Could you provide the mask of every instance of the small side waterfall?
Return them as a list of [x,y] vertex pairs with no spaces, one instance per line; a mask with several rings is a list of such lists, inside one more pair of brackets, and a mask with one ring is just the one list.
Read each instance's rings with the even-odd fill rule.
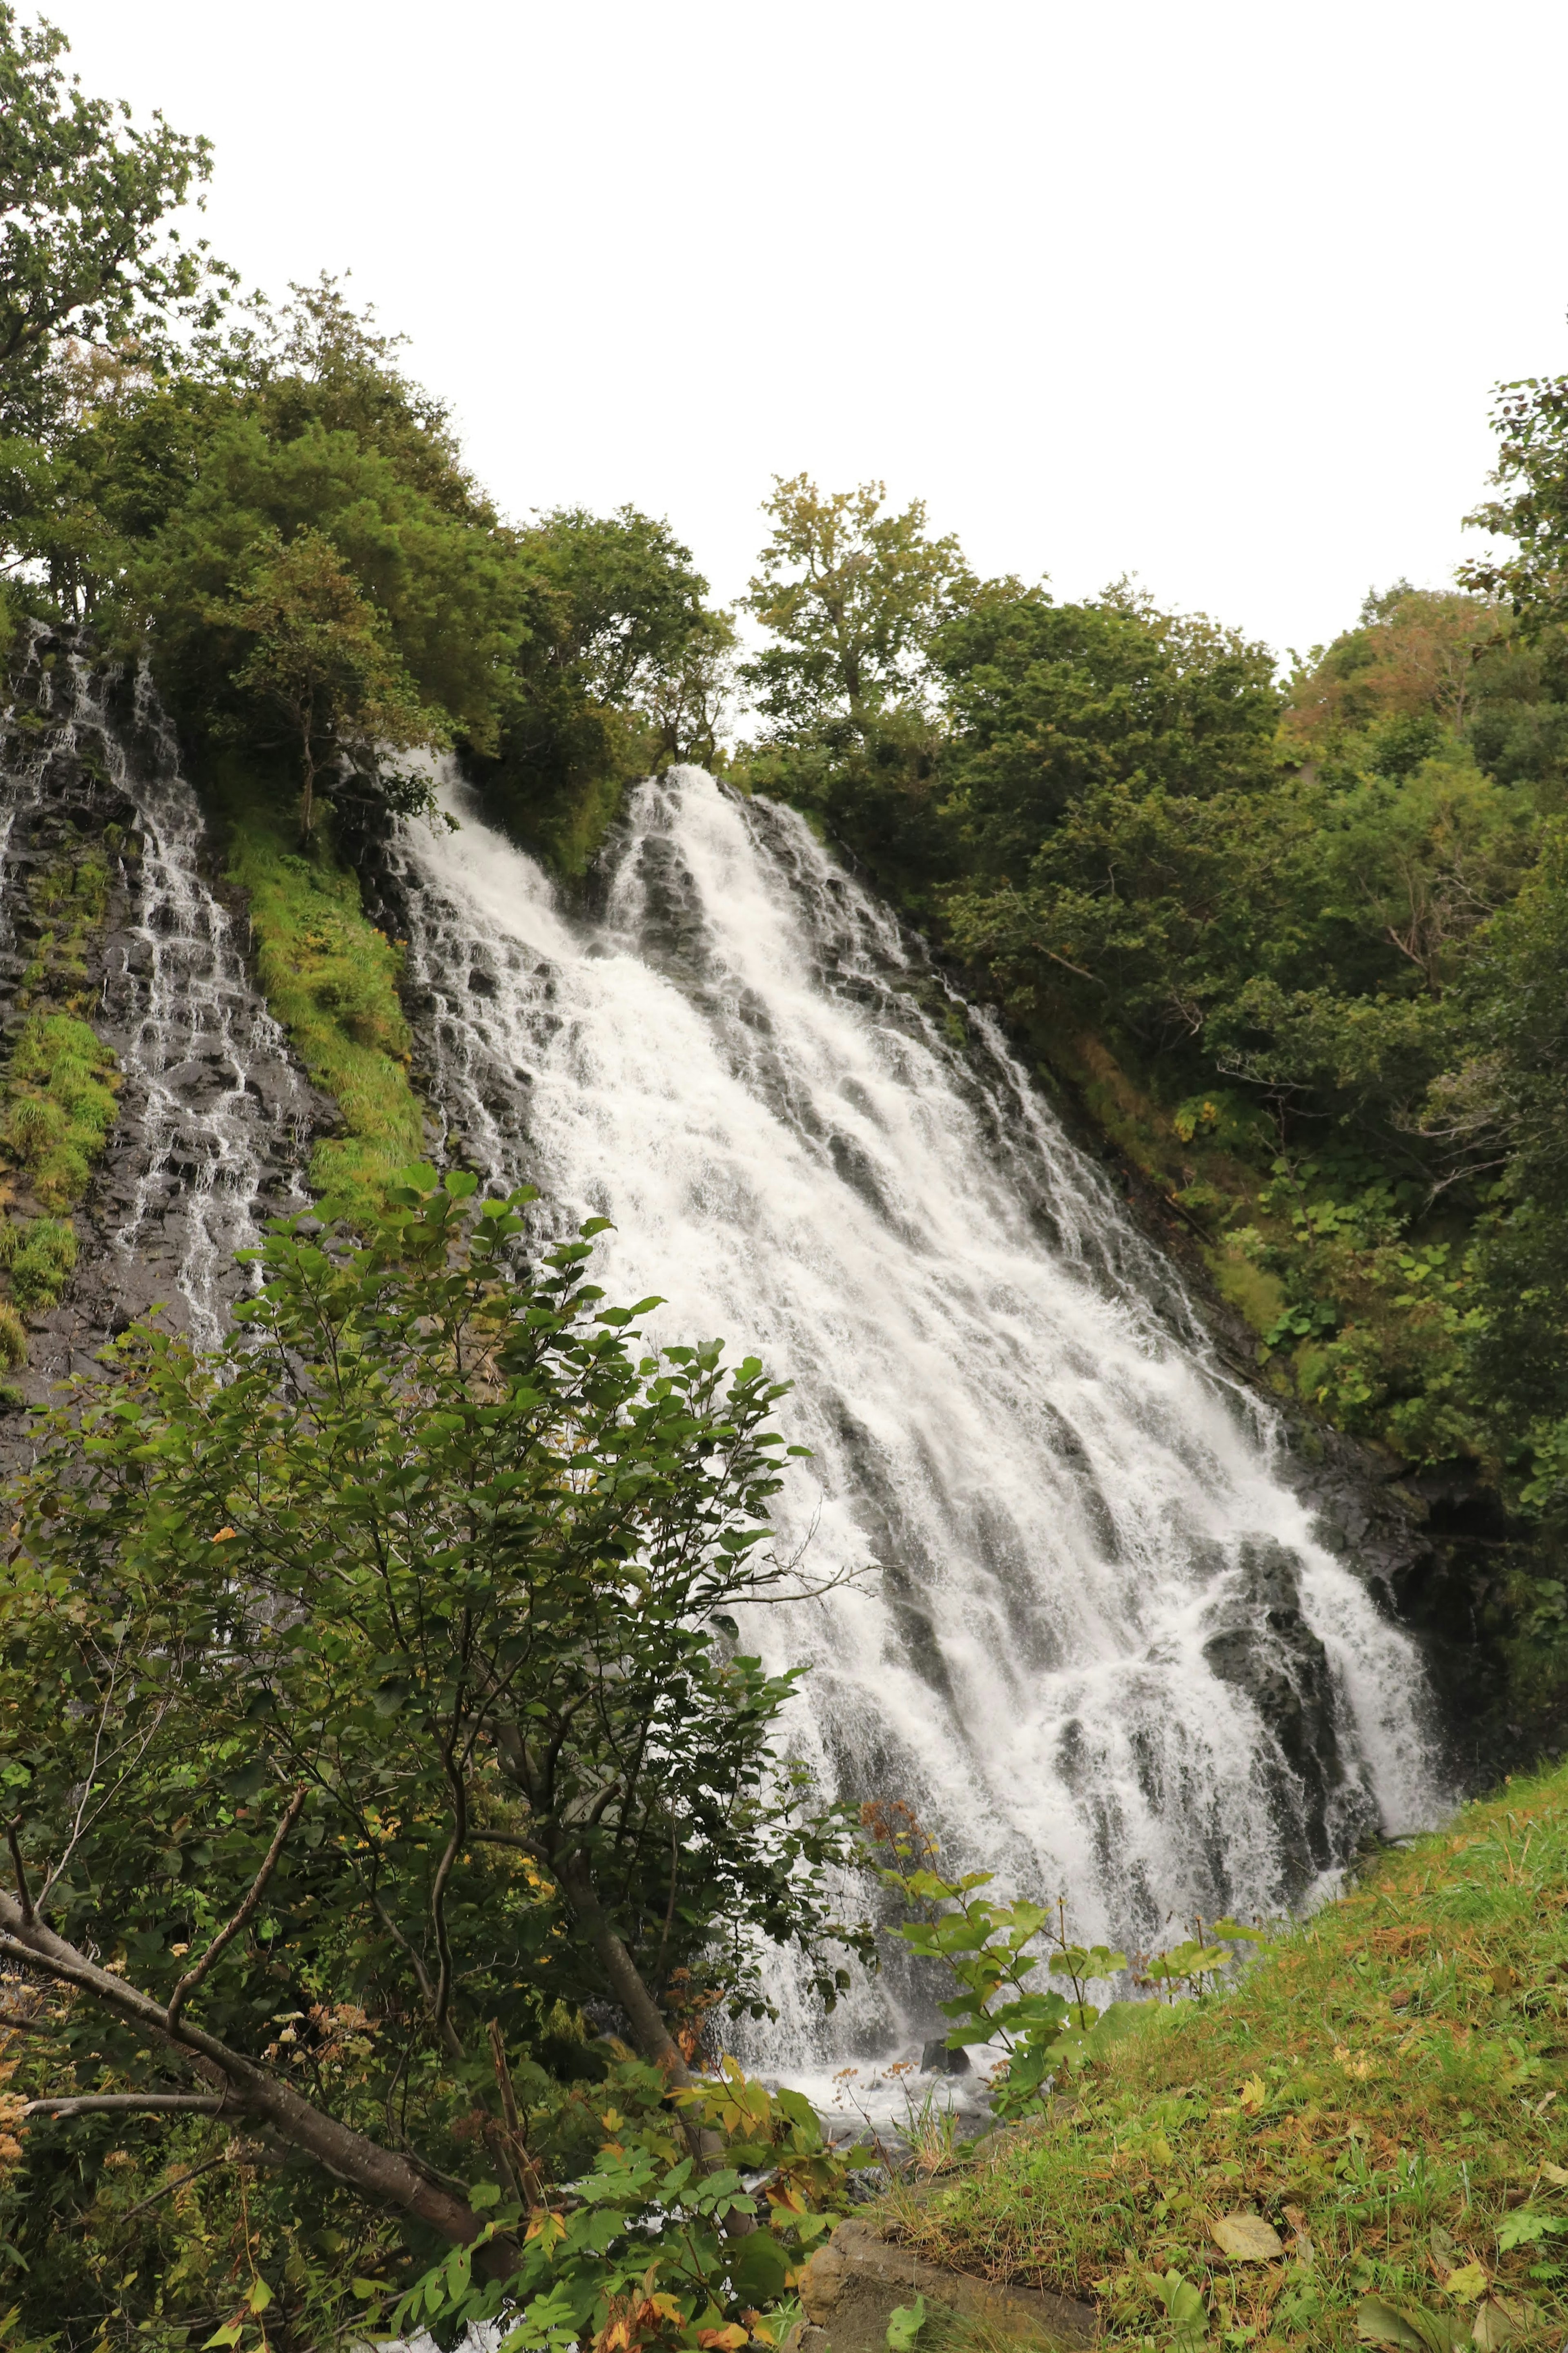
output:
[[84,1245],[81,1270],[64,1303],[34,1322],[33,1366],[37,1387],[88,1364],[104,1332],[158,1303],[203,1343],[216,1341],[244,1280],[233,1254],[258,1239],[259,1220],[307,1198],[300,1179],[321,1105],[289,1057],[283,1035],[250,979],[231,915],[204,874],[205,826],[169,726],[145,671],[132,682],[95,666],[67,640],[38,628],[16,673],[0,735],[0,1006],[14,1023],[26,1000],[26,880],[74,842],[108,841],[116,881],[108,932],[95,953],[93,1022],[117,1054],[122,1082],[120,1116],[87,1206],[75,1218]]
[[[837,867],[795,815],[686,770],[639,788],[612,856],[599,919],[567,921],[542,873],[452,792],[460,831],[408,828],[388,854],[431,1091],[455,1151],[497,1180],[538,1182],[556,1223],[607,1215],[601,1276],[619,1297],[665,1293],[654,1336],[722,1335],[798,1383],[786,1427],[815,1456],[790,1474],[780,1534],[820,1568],[874,1562],[874,1572],[821,1601],[753,1612],[742,1638],[773,1664],[812,1668],[790,1738],[834,1787],[910,1802],[956,1866],[990,1867],[1021,1891],[1066,1895],[1079,1933],[1139,1947],[1163,1940],[1172,1916],[1266,1911],[1303,1896],[1372,1828],[1394,1833],[1430,1819],[1439,1805],[1426,1690],[1415,1650],[1352,1568],[1315,1543],[1309,1514],[1279,1473],[1267,1412],[1219,1375],[1178,1278],[1069,1140],[988,1017],[960,1000],[891,915]],[[813,2016],[781,1957],[770,1987],[782,2014],[765,2055],[801,2076],[918,2031],[888,1976],[826,2024]]]

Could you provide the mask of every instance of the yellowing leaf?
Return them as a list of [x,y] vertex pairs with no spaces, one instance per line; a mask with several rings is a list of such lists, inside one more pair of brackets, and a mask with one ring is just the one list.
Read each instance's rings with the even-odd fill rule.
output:
[[1568,2169],[1550,2163],[1543,2162],[1539,2168],[1543,2178],[1559,2187],[1568,2187]]
[[1482,2353],[1493,2353],[1518,2335],[1518,2330],[1514,2323],[1496,2301],[1489,2300],[1479,2306],[1475,2316],[1471,2332],[1473,2341]]
[[1241,2105],[1247,2109],[1255,2111],[1262,2107],[1268,2096],[1267,2088],[1261,2076],[1256,2073],[1243,2082],[1240,2087],[1239,2095]]
[[1479,2263],[1472,2262],[1448,2274],[1444,2283],[1447,2292],[1457,2299],[1468,2302],[1476,2300],[1486,2295],[1489,2284],[1487,2273]]
[[1283,2254],[1283,2243],[1273,2227],[1264,2218],[1246,2213],[1233,2213],[1219,2218],[1210,2224],[1210,2234],[1222,2251],[1236,2260],[1246,2262],[1266,2262]]

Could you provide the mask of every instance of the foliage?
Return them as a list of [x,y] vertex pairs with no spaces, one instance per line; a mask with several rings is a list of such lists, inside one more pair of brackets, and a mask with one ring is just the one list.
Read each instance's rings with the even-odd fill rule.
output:
[[[537,2208],[528,2217],[522,2263],[512,2275],[476,2286],[462,2256],[449,2258],[414,2286],[394,2313],[394,2326],[405,2331],[434,2320],[446,2330],[522,2314],[500,2340],[513,2353],[592,2342],[630,2353],[649,2347],[733,2353],[745,2344],[779,2342],[760,2309],[779,2303],[844,2202],[846,2172],[856,2155],[825,2144],[818,2118],[802,2094],[748,2082],[733,2061],[725,2060],[715,2082],[690,2085],[659,2105],[667,2087],[655,2071],[623,2068],[603,2125],[611,2135],[563,2206]],[[521,2208],[497,2210],[489,2227],[502,2231],[525,2220]],[[628,2089],[630,2115],[621,2115],[618,2101]],[[765,2178],[749,2191],[746,2176]]]
[[70,1014],[39,1012],[29,1015],[15,1039],[5,1076],[5,1145],[26,1175],[33,1196],[48,1209],[64,1209],[80,1198],[116,1115],[115,1057],[86,1022]]
[[852,491],[824,493],[805,475],[779,479],[764,510],[774,524],[746,603],[773,639],[741,670],[765,729],[744,755],[742,773],[754,787],[777,792],[818,813],[855,848],[894,856],[929,794],[935,744],[936,679],[931,659],[932,636],[942,618],[963,604],[974,586],[955,538],[930,536],[923,502],[889,512],[884,484],[867,482]]
[[1472,526],[1514,543],[1515,553],[1500,556],[1492,553],[1462,565],[1459,575],[1468,586],[1487,596],[1507,597],[1529,635],[1558,631],[1568,617],[1568,575],[1563,557],[1568,539],[1568,377],[1539,377],[1505,384],[1498,388],[1492,423],[1500,443],[1493,483],[1504,495],[1485,504],[1467,519]]
[[[33,2092],[87,2098],[92,2164],[61,2164],[36,2119],[7,2227],[28,2263],[95,2197],[117,2146],[142,2163],[163,2132],[91,2103],[162,2094],[200,2109],[216,2071],[226,2126],[264,2149],[268,2295],[297,2319],[320,2288],[322,2165],[335,2182],[321,2227],[368,2238],[380,2280],[446,2241],[485,2279],[511,2277],[521,2256],[509,2228],[486,2233],[463,2186],[481,2148],[503,2203],[535,2205],[521,2086],[573,2180],[584,2164],[583,2131],[537,2064],[564,2040],[578,2075],[596,2071],[569,2029],[584,2000],[609,2001],[664,2086],[691,2080],[659,2004],[683,1968],[736,2009],[756,2009],[755,1940],[797,1940],[826,2000],[842,1985],[841,1942],[822,1883],[846,1834],[773,1740],[793,1676],[772,1677],[715,1632],[715,1612],[795,1582],[766,1551],[765,1509],[787,1449],[767,1423],[781,1393],[752,1359],[726,1368],[715,1345],[640,1354],[631,1310],[610,1307],[588,1277],[593,1229],[520,1271],[524,1195],[475,1208],[472,1178],[400,1190],[370,1244],[322,1238],[313,1222],[274,1229],[233,1341],[211,1357],[152,1330],[127,1335],[113,1378],[82,1388],[16,1493],[16,1536],[0,1605],[0,1767],[19,1814],[16,1895],[0,1897],[0,1950],[41,2030],[26,2044]],[[214,2281],[195,2263],[188,2310],[209,2310]],[[161,2308],[180,2310],[178,2267]]]
[[[409,677],[391,648],[387,620],[365,597],[326,538],[308,528],[288,543],[276,543],[251,574],[243,595],[210,608],[210,620],[249,641],[249,649],[232,675],[240,694],[285,723],[286,739],[298,750],[300,776],[300,832],[308,843],[315,827],[316,776],[346,768],[379,786],[382,750],[440,749],[449,742],[449,726],[443,714],[421,703]],[[268,739],[253,718],[243,733],[264,748]],[[420,807],[429,798],[427,787],[415,787],[412,806]]]
[[[90,947],[107,917],[110,877],[104,849],[120,847],[118,828],[108,828],[102,844],[69,838],[57,858],[29,872],[26,887],[26,928],[33,935],[14,1000],[25,1018],[15,1030],[0,1081],[0,1163],[5,1166],[7,1200],[0,1213],[0,1268],[15,1306],[7,1309],[6,1360],[16,1369],[26,1361],[25,1328],[16,1308],[39,1314],[57,1305],[76,1262],[79,1244],[67,1212],[82,1199],[118,1113],[116,1058],[83,1017]],[[13,1410],[25,1401],[22,1390],[8,1386],[0,1410]]]
[[58,62],[69,44],[47,21],[24,26],[14,5],[0,7],[0,421],[12,435],[35,429],[47,399],[48,365],[65,334],[107,348],[132,343],[145,359],[165,354],[174,322],[216,323],[233,276],[210,260],[204,242],[186,246],[166,222],[209,174],[209,142],[177,133],[156,113],[150,130],[132,128],[129,107],[88,97]]
[[1111,2341],[1353,2345],[1387,2309],[1424,2345],[1561,2333],[1568,2307],[1555,2241],[1568,2222],[1560,2126],[1552,2124],[1568,1978],[1558,1894],[1568,1862],[1568,1770],[1561,1769],[1466,1810],[1451,1828],[1384,1857],[1352,1893],[1268,1944],[1241,1984],[1216,1999],[1142,2008],[1139,2027],[1068,2082],[1058,2112],[979,2146],[970,2164],[917,2200],[895,2191],[887,2216],[898,2235],[932,2260],[1096,2300]]
[[895,1925],[894,1931],[914,1954],[946,1964],[960,1990],[938,2006],[954,2022],[945,2038],[948,2049],[995,2044],[1005,2055],[992,2084],[991,2104],[997,2116],[1010,2119],[1041,2111],[1056,2070],[1097,2059],[1131,2021],[1129,2004],[1112,2003],[1102,2012],[1087,2000],[1087,1985],[1126,1970],[1127,1956],[1099,1946],[1087,1949],[1068,1944],[1063,1909],[1059,1905],[1048,1972],[1068,1981],[1071,1994],[1027,1986],[1043,1956],[1028,1951],[1053,1920],[1051,1909],[1023,1899],[1006,1905],[983,1894],[994,1874],[975,1872],[950,1881],[934,1869],[935,1847],[907,1810],[871,1804],[860,1815],[882,1857],[878,1877],[918,1915]]

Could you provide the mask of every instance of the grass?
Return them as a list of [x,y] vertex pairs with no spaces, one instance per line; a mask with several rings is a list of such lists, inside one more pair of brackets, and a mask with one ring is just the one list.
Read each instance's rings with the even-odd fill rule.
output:
[[5,1081],[4,1141],[40,1206],[52,1212],[68,1209],[82,1198],[117,1114],[115,1057],[89,1024],[74,1013],[31,1012],[16,1039]]
[[423,1112],[409,1079],[410,1037],[397,994],[403,952],[364,916],[357,877],[337,861],[325,839],[310,857],[300,853],[291,827],[272,813],[277,804],[233,765],[225,767],[216,796],[228,824],[227,877],[248,899],[259,986],[312,1081],[337,1102],[345,1133],[315,1145],[309,1176],[312,1190],[342,1201],[352,1221],[368,1222],[396,1176],[425,1154]]
[[[1562,2344],[1568,2319],[1568,1792],[1564,1767],[1467,1809],[1449,1829],[1384,1859],[1352,1892],[1275,1941],[1231,1993],[1158,2010],[1095,2071],[1070,2086],[1071,2107],[982,2148],[932,2193],[892,2193],[882,2224],[931,2260],[985,2276],[1041,2286],[1097,2304],[1109,2337],[1153,2346],[1201,2341],[1271,2348],[1401,2343],[1434,2353],[1458,2340]],[[1267,2221],[1279,2242],[1269,2260],[1233,2259],[1217,2243],[1213,2226],[1236,2214]]]

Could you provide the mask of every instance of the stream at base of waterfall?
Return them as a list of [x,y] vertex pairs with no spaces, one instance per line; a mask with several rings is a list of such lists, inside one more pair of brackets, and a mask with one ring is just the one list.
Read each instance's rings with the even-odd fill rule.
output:
[[[808,1667],[787,1742],[838,1793],[910,1805],[951,1868],[994,1870],[1000,1889],[1066,1903],[1071,1934],[1133,1950],[1172,1942],[1194,1916],[1266,1915],[1313,1899],[1365,1834],[1395,1835],[1434,1820],[1444,1805],[1433,1712],[1416,1649],[1349,1558],[1331,1556],[1284,1476],[1268,1409],[1221,1372],[1172,1264],[1141,1234],[986,1015],[962,999],[888,910],[844,872],[795,814],[684,768],[638,788],[604,860],[595,906],[568,916],[541,870],[485,824],[460,784],[443,788],[458,829],[407,825],[388,849],[383,882],[407,943],[407,998],[447,1151],[493,1180],[538,1184],[555,1230],[607,1216],[596,1274],[614,1298],[664,1297],[645,1328],[659,1342],[720,1336],[797,1386],[780,1411],[787,1437],[812,1449],[778,1499],[779,1544],[817,1576],[858,1566],[864,1574],[826,1598],[750,1611],[741,1641],[771,1668]],[[745,2034],[742,2054],[832,2105],[839,2068],[911,2055],[941,2022],[898,1957],[824,2020],[782,1952],[766,1972],[777,2023]]]

